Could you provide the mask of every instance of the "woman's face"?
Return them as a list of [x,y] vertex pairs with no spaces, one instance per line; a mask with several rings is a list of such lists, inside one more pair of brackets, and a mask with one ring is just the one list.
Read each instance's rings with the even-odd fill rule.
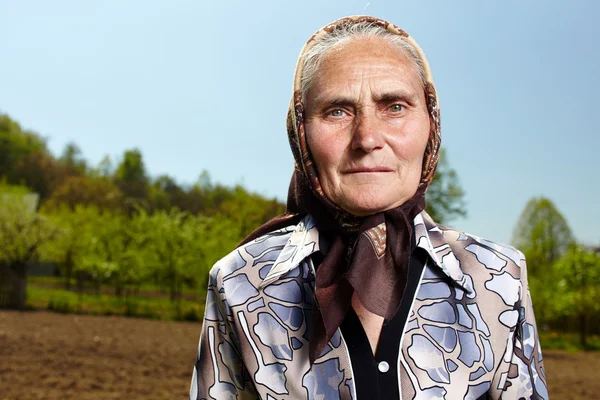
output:
[[307,93],[305,127],[308,145],[317,167],[319,179],[325,195],[342,209],[357,216],[364,216],[391,209],[404,203],[414,195],[420,182],[424,152],[429,136],[430,122],[423,87],[416,68],[409,58],[382,38],[371,38],[367,40],[353,40],[336,48],[324,59]]

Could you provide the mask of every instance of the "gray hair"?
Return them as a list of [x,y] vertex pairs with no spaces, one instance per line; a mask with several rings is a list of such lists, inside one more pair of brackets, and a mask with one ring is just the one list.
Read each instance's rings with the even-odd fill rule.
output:
[[426,80],[423,62],[419,56],[416,49],[410,44],[406,40],[403,36],[391,32],[376,23],[370,22],[361,22],[354,24],[345,24],[324,37],[308,50],[304,58],[302,69],[301,87],[303,103],[306,99],[306,96],[323,61],[332,51],[335,47],[353,40],[367,38],[382,38],[386,40],[404,54],[408,56],[413,62],[421,81],[423,88],[425,88]]

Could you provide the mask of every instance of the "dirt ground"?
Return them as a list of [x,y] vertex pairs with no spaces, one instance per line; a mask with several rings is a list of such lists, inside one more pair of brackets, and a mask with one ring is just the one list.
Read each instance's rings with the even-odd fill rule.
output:
[[[28,312],[24,313],[0,311],[0,400],[33,399],[61,400],[66,399],[96,400],[101,399],[187,399],[189,386],[201,325],[197,323],[163,322],[128,318],[63,315],[44,312]],[[545,350],[544,355],[551,399],[600,399],[600,353],[569,353]]]
[[83,400],[112,399],[184,399],[188,394],[201,326],[199,323],[167,322],[118,317],[106,317],[63,315],[46,312],[0,312],[0,400],[31,399],[79,399]]

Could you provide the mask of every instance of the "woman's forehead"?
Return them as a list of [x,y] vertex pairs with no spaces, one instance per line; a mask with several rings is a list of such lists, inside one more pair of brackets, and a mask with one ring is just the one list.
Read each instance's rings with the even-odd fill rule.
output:
[[315,73],[313,86],[309,92],[313,92],[313,100],[317,101],[337,95],[341,92],[353,93],[367,85],[375,97],[382,97],[389,93],[400,93],[404,96],[411,96],[423,91],[421,81],[415,64],[408,55],[382,38],[370,38],[366,40],[357,39],[341,44],[323,59]]
[[429,85],[433,85],[433,79],[429,65],[423,52],[415,40],[403,30],[392,23],[372,16],[358,15],[341,18],[331,22],[315,32],[304,45],[299,57],[294,75],[294,91],[300,90],[302,98],[305,99],[308,90],[314,80],[315,71],[322,59],[341,43],[350,40],[360,39],[379,40],[393,46],[397,51],[409,54],[410,61],[413,62],[417,71],[423,88]]

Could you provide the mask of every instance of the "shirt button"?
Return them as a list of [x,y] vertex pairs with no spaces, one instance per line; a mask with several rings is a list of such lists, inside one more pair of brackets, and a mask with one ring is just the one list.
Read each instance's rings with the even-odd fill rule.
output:
[[385,373],[389,371],[389,364],[385,361],[383,361],[378,364],[378,369],[381,373]]

